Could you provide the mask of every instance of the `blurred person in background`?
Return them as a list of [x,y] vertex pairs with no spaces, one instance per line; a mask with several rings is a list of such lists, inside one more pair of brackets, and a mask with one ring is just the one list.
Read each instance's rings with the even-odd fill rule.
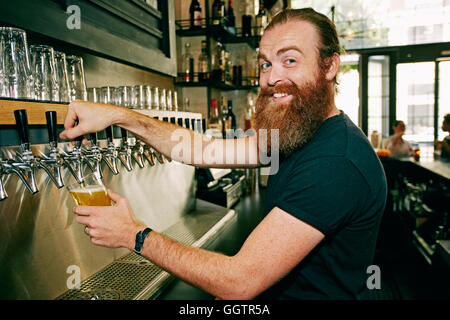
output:
[[444,141],[435,141],[435,145],[436,149],[441,151],[441,158],[450,159],[450,113],[449,113],[444,116],[444,119],[442,123],[442,130],[449,133],[443,140]]
[[406,126],[404,122],[400,120],[396,120],[393,127],[394,131],[394,135],[388,137],[384,143],[384,148],[389,150],[391,152],[391,156],[399,158],[402,157],[408,157],[413,155],[413,150],[411,144],[407,141],[402,138],[406,130]]

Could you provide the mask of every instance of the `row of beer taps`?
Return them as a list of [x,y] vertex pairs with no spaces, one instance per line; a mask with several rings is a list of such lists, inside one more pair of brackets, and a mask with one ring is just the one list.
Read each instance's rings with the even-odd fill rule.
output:
[[[57,129],[57,111],[46,111],[46,118],[49,140],[49,152],[38,156],[32,154],[28,132],[28,121],[26,109],[14,110],[14,113],[20,144],[20,150],[13,159],[0,159],[0,201],[8,198],[3,181],[4,177],[10,174],[16,174],[32,195],[39,192],[35,179],[36,171],[40,169],[45,171],[57,188],[62,188],[64,184],[62,170],[65,166],[79,184],[83,181],[85,167],[89,168],[97,177],[102,178],[102,162],[106,165],[114,175],[119,174],[119,161],[127,171],[133,170],[133,163],[137,164],[139,168],[145,168],[145,161],[152,167],[157,161],[162,164],[171,160],[137,138],[132,146],[129,142],[127,130],[121,128],[121,143],[118,148],[114,143],[114,138],[112,126],[106,128],[107,148],[100,148],[96,133],[89,134],[90,148],[82,146],[83,136],[75,139],[72,150],[68,152],[58,148]],[[178,125],[183,124],[180,118]],[[185,119],[188,125],[190,119]],[[162,121],[169,121],[166,117]]]

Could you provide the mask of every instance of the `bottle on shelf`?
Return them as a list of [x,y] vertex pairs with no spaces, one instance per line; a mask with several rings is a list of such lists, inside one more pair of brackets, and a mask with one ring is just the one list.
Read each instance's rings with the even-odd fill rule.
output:
[[224,1],[222,0],[214,0],[213,4],[212,5],[212,24],[216,26],[221,25],[225,16],[225,8]]
[[224,82],[230,85],[232,85],[232,67],[231,62],[230,55],[229,51],[225,51],[224,54]]
[[245,129],[246,131],[250,129],[254,128],[253,121],[254,123],[255,108],[254,97],[252,93],[250,91],[247,96],[247,106],[245,116]]
[[222,122],[220,118],[219,117],[217,105],[217,99],[213,98],[211,100],[211,106],[210,115],[208,123],[208,128],[211,129],[221,130],[222,128]]
[[224,57],[224,52],[222,44],[218,42],[217,41],[216,52],[213,56],[213,60],[212,67],[211,80],[219,82],[223,81],[224,73],[223,75],[224,65],[224,61],[223,63]]
[[223,96],[221,98],[221,113],[222,129],[222,137],[225,138],[227,137],[226,132],[227,134],[227,130],[231,129],[231,119],[228,119],[228,114],[227,97]]
[[194,75],[194,60],[190,52],[190,49],[191,45],[189,42],[185,44],[185,52],[183,56],[182,57],[182,80],[185,82],[191,82],[195,79],[193,79]]
[[227,15],[226,13],[227,25],[227,29],[230,33],[235,34],[236,34],[236,18],[234,12],[233,4],[233,0],[229,0],[228,4]]
[[259,2],[259,11],[256,17],[256,35],[262,36],[260,35],[262,35],[265,28],[268,24],[268,14],[264,7],[264,2],[265,1],[261,0]]
[[227,118],[230,122],[230,127],[232,130],[236,130],[237,128],[236,116],[235,115],[232,109],[232,102],[230,99],[228,102],[228,118]]
[[207,81],[209,78],[208,65],[207,54],[206,45],[206,41],[202,39],[201,46],[201,52],[198,59],[198,80],[199,82],[203,81]]
[[200,28],[201,26],[201,20],[202,10],[200,4],[198,0],[193,0],[191,1],[190,10],[190,27],[191,29]]

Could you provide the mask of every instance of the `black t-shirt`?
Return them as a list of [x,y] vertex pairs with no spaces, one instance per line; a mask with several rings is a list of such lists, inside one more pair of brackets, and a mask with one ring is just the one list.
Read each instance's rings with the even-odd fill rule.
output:
[[326,236],[291,272],[261,295],[260,299],[368,299],[367,278],[373,274],[366,270],[373,262],[378,232],[385,205],[387,191],[386,178],[382,165],[366,137],[342,111],[339,115],[327,119],[318,130],[311,141],[281,162],[277,174],[269,176],[266,195],[265,214],[269,213],[274,207],[278,207],[322,232]]

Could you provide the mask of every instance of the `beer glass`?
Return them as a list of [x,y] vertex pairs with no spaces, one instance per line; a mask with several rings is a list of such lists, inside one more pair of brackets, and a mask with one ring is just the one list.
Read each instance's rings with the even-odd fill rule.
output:
[[173,110],[172,97],[172,91],[170,90],[167,91],[166,100],[166,106],[167,110],[171,111]]
[[8,94],[10,98],[17,98],[34,99],[33,86],[33,78],[26,36],[25,31],[17,28],[5,27],[0,27],[1,56],[2,63],[4,66],[4,75],[5,79],[4,84],[9,88],[1,90]]
[[160,104],[159,89],[158,87],[153,87],[151,88],[152,94],[152,109],[157,110],[161,109],[160,108]]
[[160,110],[166,111],[167,109],[167,105],[166,92],[166,88],[165,90],[164,88],[160,90]]
[[100,95],[101,88],[93,87],[88,89],[88,100],[92,102],[98,103],[101,102]]
[[178,100],[177,91],[173,91],[173,97],[172,101],[173,107],[173,111],[179,112],[177,111],[179,111],[178,104]]
[[152,97],[151,86],[147,85],[143,85],[143,95],[144,101],[143,105],[144,109],[152,109]]
[[67,56],[66,58],[69,78],[70,96],[71,101],[79,99],[82,100],[87,100],[87,92],[84,72],[83,61],[82,57],[72,56]]
[[57,80],[59,91],[59,102],[70,102],[70,94],[69,81],[67,67],[66,54],[58,51],[54,51],[55,59],[56,80]]
[[84,176],[81,183],[75,182],[71,184],[67,185],[67,189],[73,198],[77,206],[79,205],[92,206],[111,206],[111,201],[108,196],[106,188],[100,179],[94,174]]
[[114,92],[116,91],[114,87],[106,86],[105,87],[101,87],[100,99],[100,103],[101,102],[105,104],[116,104],[115,97],[116,93]]
[[32,61],[32,66],[34,82],[34,95],[36,100],[47,101],[59,101],[59,89],[58,87],[55,69],[55,62],[54,51],[52,47],[43,45],[31,45],[30,50]]

